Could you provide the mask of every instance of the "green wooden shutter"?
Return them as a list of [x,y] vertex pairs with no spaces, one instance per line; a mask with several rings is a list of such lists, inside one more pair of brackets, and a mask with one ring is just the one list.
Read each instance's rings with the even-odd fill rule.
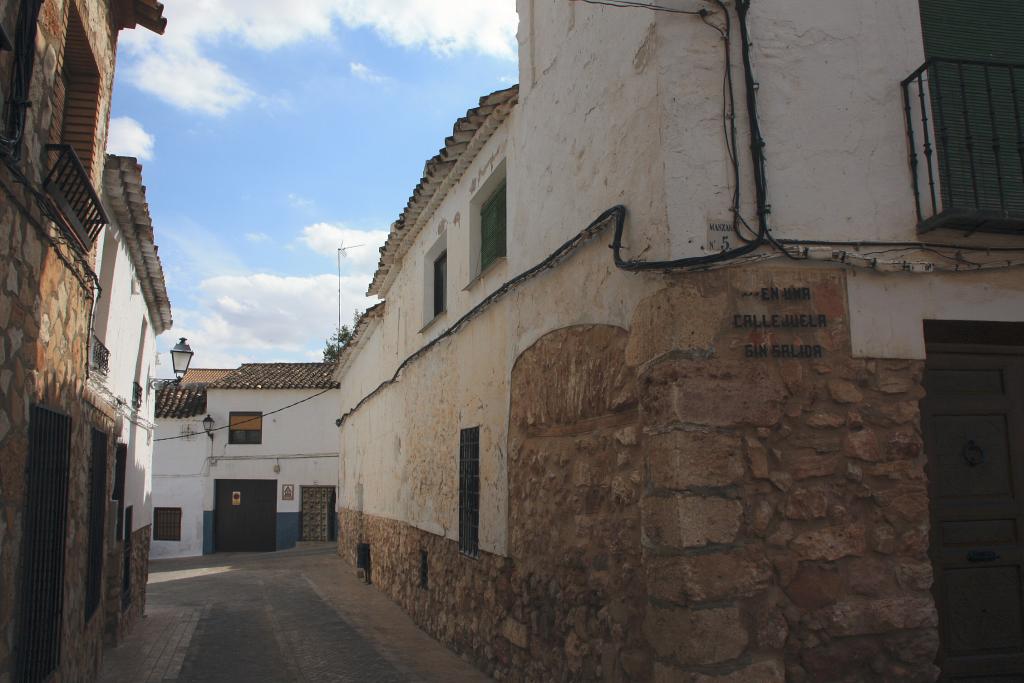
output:
[[502,185],[481,207],[481,271],[485,269],[498,258],[506,256],[506,184]]
[[[944,207],[999,211],[1004,207],[1012,214],[1024,213],[1024,170],[1018,148],[1021,142],[1016,112],[1024,112],[1024,0],[920,0],[925,51],[928,59],[981,62],[995,65],[961,64],[938,61],[928,73],[931,97]],[[1016,79],[1017,99],[1014,103],[1014,83]],[[1022,65],[1017,70],[1006,65]]]

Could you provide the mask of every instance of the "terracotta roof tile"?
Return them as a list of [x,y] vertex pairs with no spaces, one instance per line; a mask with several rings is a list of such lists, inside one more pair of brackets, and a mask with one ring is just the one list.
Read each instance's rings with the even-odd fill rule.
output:
[[339,386],[333,378],[335,363],[248,363],[212,383],[208,387],[215,389],[326,389]]
[[206,368],[190,368],[186,373],[182,380],[181,384],[185,385],[190,384],[206,384],[217,381],[234,371],[234,369],[228,368],[224,369]]
[[468,110],[465,116],[455,122],[452,135],[445,139],[445,146],[432,158],[426,162],[422,177],[399,217],[392,225],[385,243],[380,249],[379,262],[366,295],[383,297],[387,290],[393,266],[399,263],[404,252],[450,189],[460,178],[482,147],[501,124],[518,101],[518,85],[480,97],[479,107]]
[[155,416],[158,420],[162,418],[181,419],[201,415],[206,413],[207,393],[205,384],[193,384],[189,385],[169,383],[157,389],[156,398]]

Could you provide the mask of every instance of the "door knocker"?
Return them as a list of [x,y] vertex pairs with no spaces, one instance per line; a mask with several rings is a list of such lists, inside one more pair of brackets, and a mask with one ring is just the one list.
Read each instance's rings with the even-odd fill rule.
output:
[[985,461],[985,451],[972,439],[967,441],[963,449],[962,455],[966,463],[971,467],[975,467]]

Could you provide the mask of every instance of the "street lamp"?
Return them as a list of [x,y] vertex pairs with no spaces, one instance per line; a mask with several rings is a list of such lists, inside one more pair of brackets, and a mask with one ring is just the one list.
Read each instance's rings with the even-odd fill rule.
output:
[[179,339],[179,343],[173,347],[170,351],[173,369],[176,379],[176,383],[181,381],[187,371],[194,352],[187,343],[186,338],[183,337]]
[[202,422],[205,431],[212,441],[214,437],[212,432],[214,425],[214,420],[211,415],[208,414]]

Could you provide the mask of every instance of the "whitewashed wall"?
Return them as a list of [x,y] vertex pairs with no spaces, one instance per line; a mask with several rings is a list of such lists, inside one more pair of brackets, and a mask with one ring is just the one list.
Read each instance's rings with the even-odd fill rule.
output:
[[[152,466],[155,395],[149,388],[149,380],[158,376],[159,370],[171,375],[170,367],[158,369],[155,331],[129,253],[116,224],[112,224],[103,231],[97,245],[97,269],[103,289],[94,314],[94,332],[110,352],[109,372],[105,378],[92,377],[109,393],[108,398],[117,398],[130,408],[133,395],[133,384],[137,381],[143,388],[143,403],[136,416],[125,417],[121,422],[121,432],[117,438],[128,446],[125,491],[125,508],[133,506],[133,531],[151,523]],[[123,409],[122,414],[131,413]]]
[[[209,462],[211,440],[203,431],[202,416],[188,419],[161,419],[157,421],[156,438],[172,438],[173,440],[156,442],[153,465],[153,507],[182,508],[181,542],[153,540],[151,544],[151,557],[155,558],[202,555],[203,551],[203,510],[212,509],[212,495],[209,480],[210,467]],[[187,439],[173,438],[181,436],[184,427],[189,427],[195,435]]]
[[[254,479],[277,480],[277,514],[300,512],[301,485],[338,486],[338,431],[335,424],[340,400],[337,389],[306,402],[263,419],[262,444],[228,444],[228,429],[216,430],[212,440],[203,432],[202,415],[186,420],[160,419],[157,428],[158,438],[179,436],[186,422],[197,435],[191,439],[177,439],[158,442],[155,456],[153,506],[158,507],[182,507],[182,538],[180,542],[153,541],[153,557],[198,555],[203,553],[204,511],[214,511],[215,479]],[[207,411],[215,421],[215,428],[227,425],[230,412],[270,412],[317,394],[322,390],[214,390],[208,390]],[[283,484],[295,484],[293,500],[282,500]]]
[[[389,291],[382,320],[370,328],[342,379],[342,413],[392,374],[399,363],[504,281],[537,264],[609,206],[620,203],[629,209],[623,257],[656,260],[704,254],[709,222],[729,222],[732,185],[722,131],[723,50],[720,35],[692,16],[543,0],[519,0],[520,103],[409,250]],[[899,82],[924,62],[917,0],[850,2],[846,0],[754,0],[750,21],[774,233],[788,238],[912,240],[917,234]],[[570,324],[597,323],[628,326],[637,301],[663,285],[661,276],[625,274],[612,265],[609,230],[558,268],[530,282],[404,371],[399,383],[378,394],[347,421],[341,433],[342,505],[457,538],[458,431],[462,427],[482,425],[481,548],[498,553],[506,552],[507,481],[504,456],[508,414],[508,379],[516,357],[544,333]],[[1024,274],[1018,269],[978,275],[889,275],[851,270],[851,330],[855,353],[867,357],[922,358],[924,318],[1024,320]],[[485,166],[505,161],[508,180],[508,259],[468,292],[460,292],[468,263],[467,213],[472,184]],[[425,259],[443,221],[448,236],[449,314],[421,332]],[[733,14],[738,140],[745,216],[754,225],[753,190],[738,31]],[[1015,239],[982,234],[932,233],[929,238],[998,245]],[[693,10],[711,3],[677,0],[670,5]]]

